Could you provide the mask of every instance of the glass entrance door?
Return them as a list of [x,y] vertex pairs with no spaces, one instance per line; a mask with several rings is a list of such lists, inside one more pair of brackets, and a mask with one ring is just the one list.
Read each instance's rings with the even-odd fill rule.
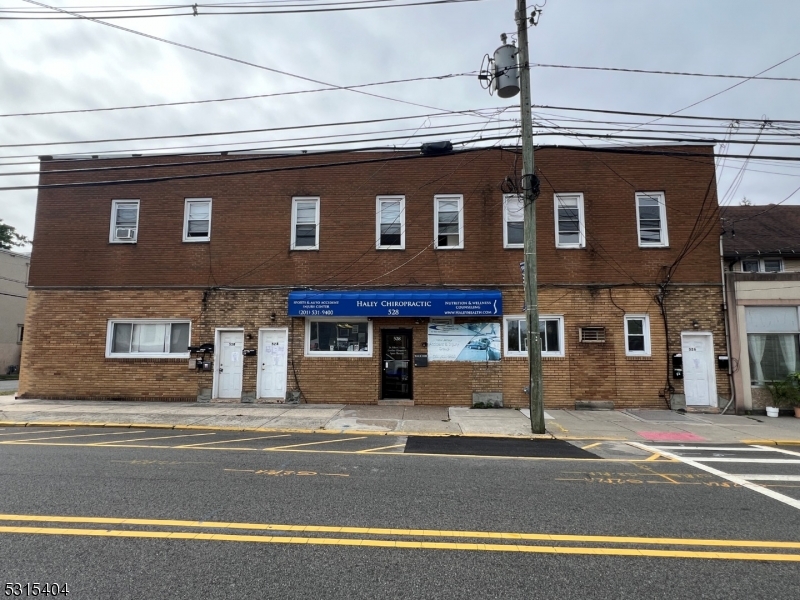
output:
[[382,367],[381,390],[383,399],[412,399],[412,365],[411,361],[412,343],[411,330],[382,330]]

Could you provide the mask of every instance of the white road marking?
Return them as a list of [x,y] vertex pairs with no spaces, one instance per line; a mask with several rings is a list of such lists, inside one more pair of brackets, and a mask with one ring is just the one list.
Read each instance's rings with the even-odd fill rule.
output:
[[700,450],[705,451],[721,451],[752,452],[775,451],[775,449],[762,446],[744,447],[716,447],[694,446],[651,446],[654,448],[670,450],[676,450],[684,451],[689,450],[696,451]]
[[[675,459],[688,465],[717,476],[731,482],[776,500],[796,509],[800,510],[800,500],[795,499],[749,481],[740,476],[732,475],[709,466],[690,458],[684,457],[674,453],[662,450],[636,442],[627,442],[631,445],[650,452],[659,452],[663,455]],[[784,463],[790,461],[779,461]]]
[[755,448],[762,448],[765,450],[769,450],[771,451],[789,455],[796,456],[800,457],[800,452],[797,452],[784,449],[776,448],[771,448],[763,446],[756,445]]
[[[729,458],[715,457],[711,458],[699,457],[690,457],[694,460],[700,462],[716,462],[739,463],[779,464],[800,464],[800,459],[782,459],[778,458],[772,459],[761,459],[739,458]],[[662,449],[657,452],[665,453]]]
[[744,475],[737,475],[740,477],[747,480],[754,480],[773,481],[777,481],[800,482],[800,475],[781,475],[759,474],[746,474]]

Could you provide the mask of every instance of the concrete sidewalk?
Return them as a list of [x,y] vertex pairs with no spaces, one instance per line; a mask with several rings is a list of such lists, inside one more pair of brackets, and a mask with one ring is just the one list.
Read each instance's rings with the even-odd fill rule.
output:
[[341,433],[345,432],[394,435],[467,435],[541,437],[570,440],[585,439],[595,440],[712,443],[800,443],[800,419],[781,417],[685,414],[663,410],[587,411],[548,410],[545,415],[547,435],[532,436],[527,410],[501,409],[471,409],[466,407],[402,406],[369,406],[334,404],[273,405],[267,404],[58,401],[22,400],[0,395],[0,426],[87,426],[213,429]]

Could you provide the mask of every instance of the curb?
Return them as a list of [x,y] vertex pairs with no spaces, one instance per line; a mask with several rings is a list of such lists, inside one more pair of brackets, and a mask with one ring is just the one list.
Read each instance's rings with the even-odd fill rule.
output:
[[[286,428],[257,428],[205,425],[194,425],[151,423],[134,423],[60,422],[22,422],[0,421],[0,427],[74,427],[148,429],[165,430],[181,430],[218,431],[264,433],[294,433],[317,434],[356,435],[381,436],[408,436],[439,437],[473,437],[509,439],[559,439],[552,433],[520,435],[460,433],[462,434],[403,431],[366,431],[346,429],[322,429]],[[596,438],[568,438],[572,439],[598,439]]]
[[790,445],[800,445],[800,440],[795,439],[789,440],[784,440],[780,439],[774,440],[760,439],[750,439],[748,440],[741,440],[741,443],[757,445],[773,445],[777,446]]

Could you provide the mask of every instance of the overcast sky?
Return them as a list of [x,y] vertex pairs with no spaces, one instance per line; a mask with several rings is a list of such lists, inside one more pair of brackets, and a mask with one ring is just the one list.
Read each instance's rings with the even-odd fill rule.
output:
[[[341,86],[478,71],[483,56],[499,46],[499,33],[515,31],[514,0],[487,0],[437,5],[337,12],[232,16],[188,16],[115,20],[111,23],[253,63]],[[0,114],[107,107],[221,98],[320,88],[324,86],[176,47],[84,20],[0,20]],[[800,1],[783,0],[547,0],[538,26],[530,29],[532,63],[742,75],[751,76],[799,52]],[[339,90],[305,94],[185,106],[60,115],[0,117],[0,145],[104,139],[268,128],[421,115],[439,111]],[[740,80],[539,68],[533,68],[533,104],[671,113],[733,85]],[[0,148],[0,174],[23,171],[31,175],[0,177],[0,187],[36,184],[38,165],[20,156],[160,148],[188,144],[248,142],[241,147],[264,147],[267,140],[396,129],[420,130],[443,123],[470,122],[472,128],[499,126],[471,116],[454,120],[417,118],[370,125],[172,140]],[[800,120],[800,81],[750,81],[681,113],[732,118]],[[366,91],[446,111],[508,106],[499,119],[517,119],[518,98],[504,100],[489,95],[472,76],[370,87]],[[753,160],[729,202],[739,203],[743,196],[758,204],[781,201],[800,185],[800,163],[775,164]],[[33,236],[36,191],[0,191],[0,218],[26,235]],[[731,160],[718,170],[718,196],[723,197],[743,164]],[[52,0],[49,4],[69,10],[92,6],[112,6],[110,0]],[[772,70],[764,76],[800,78],[800,56]],[[758,146],[754,154],[800,155],[797,148]],[[0,0],[0,10],[35,8],[19,0]],[[306,4],[309,0],[272,0],[271,7]],[[153,6],[156,0],[128,0],[117,5]],[[546,137],[536,143],[578,143],[574,139]],[[417,146],[421,140],[398,139],[387,144]],[[750,145],[733,145],[729,151],[746,155]],[[474,133],[440,137],[467,140]],[[561,116],[589,116],[562,111]],[[800,191],[789,202],[800,203]],[[397,4],[420,0],[389,0]]]

